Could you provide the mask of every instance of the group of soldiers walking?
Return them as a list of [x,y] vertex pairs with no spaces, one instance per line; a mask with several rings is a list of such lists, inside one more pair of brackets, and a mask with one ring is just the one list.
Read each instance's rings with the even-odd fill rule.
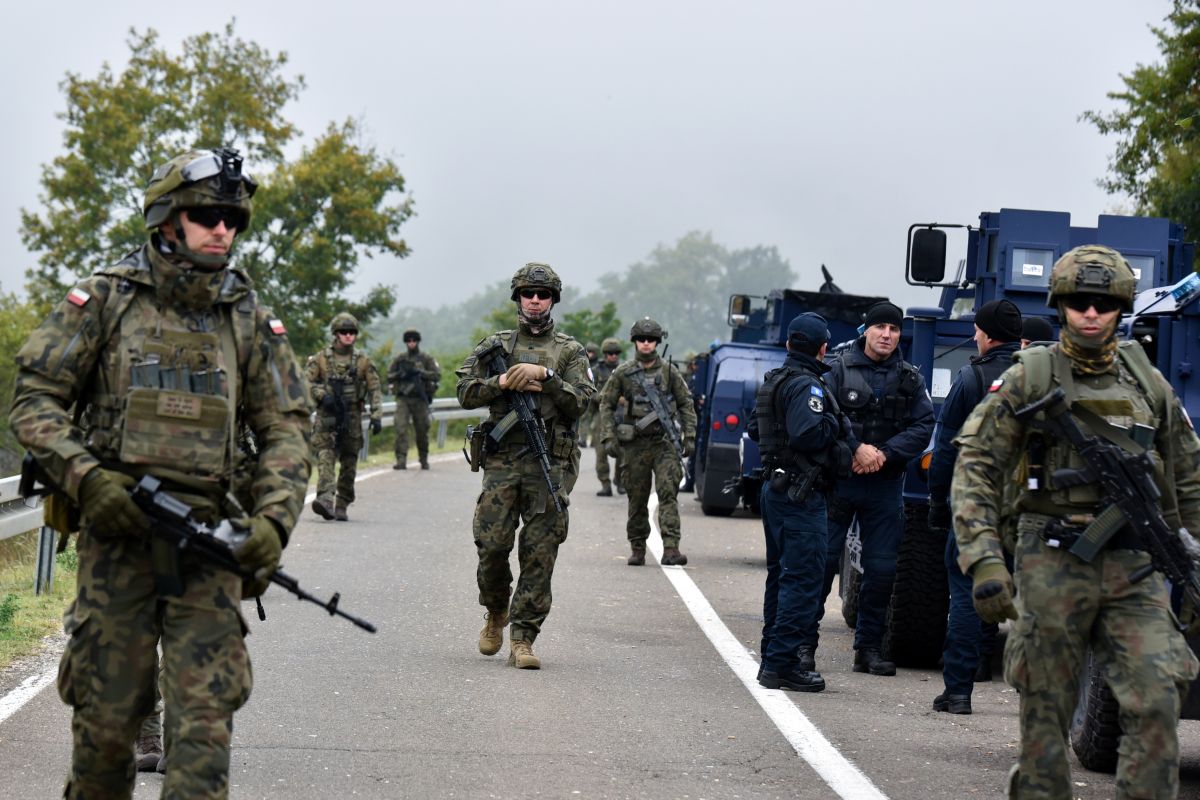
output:
[[[256,186],[235,150],[182,153],[156,170],[143,199],[147,244],[73,288],[19,350],[11,424],[52,487],[46,518],[65,535],[78,532],[78,594],[63,618],[68,636],[57,687],[72,711],[73,754],[65,797],[131,797],[136,767],[134,740],[162,705],[165,757],[141,760],[165,770],[165,797],[224,797],[228,790],[232,716],[251,694],[252,678],[238,601],[264,592],[300,513],[315,452],[319,476],[313,511],[326,520],[347,521],[366,412],[373,434],[382,429],[382,380],[357,342],[358,322],[348,313],[334,317],[331,343],[298,368],[282,321],[261,306],[246,275],[229,264],[236,235],[249,225]],[[1140,531],[1123,508],[1115,511],[1063,420],[1150,465],[1165,531],[1200,530],[1200,445],[1180,401],[1137,344],[1117,340],[1117,319],[1131,308],[1136,282],[1127,260],[1110,248],[1086,245],[1066,253],[1053,267],[1048,301],[1062,328],[1059,342],[1017,351],[1023,321],[1012,303],[987,304],[976,315],[978,358],[958,375],[942,414],[933,471],[930,525],[946,532],[953,607],[944,692],[933,701],[936,710],[970,714],[970,671],[979,658],[978,624],[1010,620],[1004,676],[1020,693],[1021,754],[1010,778],[1009,797],[1070,797],[1065,738],[1086,651],[1094,652],[1121,707],[1122,742],[1116,782],[1119,798],[1174,797],[1178,787],[1177,723],[1182,694],[1198,671]],[[500,652],[508,629],[510,666],[539,669],[533,646],[551,610],[551,583],[586,434],[596,450],[601,497],[618,485],[627,495],[628,565],[645,564],[650,490],[657,490],[664,565],[684,566],[677,493],[696,440],[696,414],[685,376],[658,352],[668,333],[648,316],[631,325],[632,359],[620,364],[620,342],[608,339],[592,351],[558,329],[553,316],[563,285],[549,264],[528,263],[511,278],[515,326],[486,336],[456,370],[458,402],[489,414],[470,434],[469,461],[484,476],[473,519],[478,599],[485,616],[477,647],[486,656]],[[863,565],[853,671],[893,676],[881,642],[903,520],[901,495],[906,465],[923,450],[934,429],[934,409],[920,373],[899,351],[902,310],[884,301],[867,310],[862,335],[827,363],[829,329],[820,315],[803,313],[789,323],[786,362],[759,387],[750,426],[767,471],[760,499],[767,560],[759,684],[808,693],[826,688],[816,665],[819,624],[849,523],[859,520]],[[429,469],[429,407],[441,370],[411,329],[385,377],[397,399],[395,469],[406,469],[411,424],[421,469]],[[166,548],[130,489],[149,476],[185,505],[198,525],[232,520],[231,565],[221,566]],[[518,552],[516,586],[509,561]]]

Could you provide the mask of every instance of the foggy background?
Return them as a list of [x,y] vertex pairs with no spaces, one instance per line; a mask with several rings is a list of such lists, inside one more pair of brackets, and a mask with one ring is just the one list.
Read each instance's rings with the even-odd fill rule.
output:
[[[822,262],[845,291],[889,295],[903,306],[935,302],[936,293],[903,285],[904,233],[913,222],[975,223],[980,211],[1011,207],[1070,211],[1076,225],[1094,225],[1098,214],[1129,208],[1097,187],[1114,144],[1077,119],[1083,110],[1112,108],[1104,94],[1123,88],[1119,76],[1159,57],[1149,25],[1160,25],[1171,5],[1166,0],[873,3],[557,2],[230,3],[172,4],[115,0],[106,4],[19,4],[6,10],[3,149],[7,168],[0,184],[0,288],[23,293],[24,270],[36,263],[18,239],[19,208],[37,208],[40,168],[61,152],[60,82],[68,70],[93,78],[105,61],[123,70],[129,26],[159,30],[161,46],[176,54],[185,36],[221,28],[236,15],[236,36],[290,56],[284,75],[303,74],[308,86],[283,114],[303,129],[291,155],[331,123],[352,115],[364,122],[367,141],[398,161],[418,213],[401,231],[413,251],[410,258],[365,260],[356,282],[398,286],[397,307],[454,304],[531,260],[549,261],[572,287],[592,292],[601,273],[622,270],[692,230],[707,231],[726,248],[776,245],[800,277],[798,288],[816,289]],[[963,250],[951,240],[950,267]]]

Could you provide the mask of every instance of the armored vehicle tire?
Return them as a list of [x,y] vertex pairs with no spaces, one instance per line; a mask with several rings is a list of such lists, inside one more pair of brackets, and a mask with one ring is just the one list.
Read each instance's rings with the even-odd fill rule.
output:
[[858,608],[859,590],[861,583],[861,574],[851,563],[849,550],[844,547],[839,568],[839,595],[842,606],[842,617],[847,626],[852,630],[856,629]]
[[705,503],[701,503],[701,509],[703,514],[707,516],[726,517],[731,516],[734,512],[736,508],[730,507],[718,506]]
[[1114,773],[1116,769],[1121,732],[1119,721],[1119,706],[1104,678],[1102,671],[1094,662],[1093,653],[1089,649],[1081,677],[1077,706],[1073,715],[1069,731],[1071,746],[1081,765],[1094,772]]
[[949,606],[948,585],[944,560],[945,532],[930,529],[927,524],[927,506],[905,503],[905,530],[898,550],[896,576],[886,618],[883,648],[885,656],[900,666],[916,668],[934,668],[938,666],[943,649]]

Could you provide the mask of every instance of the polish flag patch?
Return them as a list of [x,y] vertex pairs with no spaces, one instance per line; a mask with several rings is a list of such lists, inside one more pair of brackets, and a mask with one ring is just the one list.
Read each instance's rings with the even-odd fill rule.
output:
[[91,295],[79,288],[73,288],[67,295],[67,301],[78,307],[83,307],[91,300]]
[[283,323],[280,319],[274,318],[269,320],[269,329],[276,335],[282,335],[286,334],[286,329]]
[[1002,387],[1004,383],[1003,379],[997,378],[999,379],[994,380],[990,386],[988,392],[996,392]]

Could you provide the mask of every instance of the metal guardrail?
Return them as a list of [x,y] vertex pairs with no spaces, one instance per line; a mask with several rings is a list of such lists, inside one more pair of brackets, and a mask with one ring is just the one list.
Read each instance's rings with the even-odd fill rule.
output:
[[[40,499],[26,501],[17,494],[19,475],[0,479],[0,540],[40,528],[43,522],[43,514]],[[462,409],[456,398],[436,398],[431,405],[433,418],[438,424],[437,437],[438,447],[444,446],[448,421],[487,417],[488,408],[470,410]],[[394,426],[395,401],[383,403],[383,426],[390,427]],[[364,442],[368,441],[368,437],[364,437]]]

